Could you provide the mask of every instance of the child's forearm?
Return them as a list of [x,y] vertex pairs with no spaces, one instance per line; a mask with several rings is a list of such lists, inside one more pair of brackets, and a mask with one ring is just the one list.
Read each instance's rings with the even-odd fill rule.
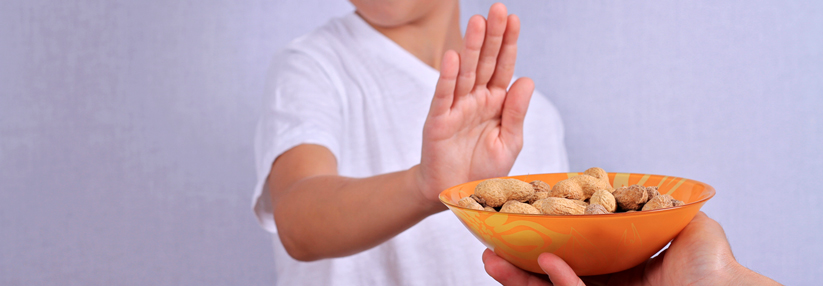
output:
[[308,177],[296,182],[273,198],[275,209],[274,215],[280,238],[286,250],[293,258],[303,261],[311,261],[326,258],[346,256],[366,250],[387,240],[412,226],[428,216],[446,209],[441,203],[425,199],[416,188],[416,166],[411,169],[404,171],[357,179],[331,175]]
[[337,176],[336,158],[324,147],[305,145],[283,153],[274,163],[270,191],[280,238],[288,253],[296,259],[305,261],[350,255],[378,245],[412,226],[431,214],[447,209],[437,199],[437,195],[442,189],[464,182],[507,175],[523,146],[523,122],[535,84],[526,77],[511,83],[517,53],[516,44],[520,27],[519,18],[509,15],[502,4],[495,4],[490,11],[488,22],[481,16],[472,17],[468,24],[461,54],[451,50],[446,52],[441,63],[441,73],[424,126],[420,165],[409,170],[360,179],[354,179]]

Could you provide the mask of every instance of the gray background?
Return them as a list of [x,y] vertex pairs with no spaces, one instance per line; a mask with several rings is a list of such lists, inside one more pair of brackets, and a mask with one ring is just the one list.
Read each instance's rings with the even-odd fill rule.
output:
[[[254,182],[252,138],[267,66],[273,52],[290,40],[353,8],[345,1],[108,1],[0,0],[0,285],[264,285],[274,280],[270,237],[257,226],[249,206]],[[725,227],[738,260],[744,265],[788,285],[812,285],[823,281],[821,186],[823,158],[823,1],[510,1],[509,10],[520,15],[523,25],[517,74],[531,77],[558,107],[565,121],[569,154],[574,171],[597,165],[611,171],[660,173],[697,179],[716,186],[718,193],[703,209]],[[463,16],[486,12],[492,1],[464,2]]]

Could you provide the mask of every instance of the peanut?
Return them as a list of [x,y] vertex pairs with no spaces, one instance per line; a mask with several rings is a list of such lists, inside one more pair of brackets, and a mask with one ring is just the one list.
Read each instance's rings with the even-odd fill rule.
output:
[[643,206],[642,211],[652,210],[665,208],[672,207],[674,198],[667,194],[656,196],[650,200]]
[[535,180],[530,183],[532,186],[534,190],[534,195],[527,203],[531,204],[532,203],[537,200],[548,197],[551,190],[551,189],[550,185],[544,182],[539,180]]
[[484,200],[480,197],[475,194],[473,194],[469,196],[481,205],[486,205],[485,200]]
[[648,199],[650,200],[656,196],[660,195],[659,191],[657,186],[647,186],[645,187],[648,195]]
[[510,213],[533,214],[540,214],[541,212],[533,206],[525,203],[519,202],[515,200],[512,200],[505,203],[500,210],[501,213]]
[[530,214],[568,215],[613,213],[618,211],[627,212],[644,211],[664,208],[681,206],[685,204],[669,195],[661,195],[657,186],[634,185],[613,189],[608,179],[608,174],[603,169],[595,167],[587,170],[582,174],[557,182],[552,188],[548,183],[538,180],[527,183],[521,180],[499,178],[486,180],[478,184],[475,189],[475,193],[459,200],[457,204],[461,207],[492,212]]
[[629,210],[640,210],[643,204],[648,201],[648,194],[645,187],[638,185],[633,185],[626,187],[622,187],[615,190],[613,194],[620,209],[628,211]]
[[458,206],[471,209],[479,210],[483,210],[485,208],[471,197],[464,197],[458,201]]
[[576,200],[580,200],[584,199],[584,194],[581,186],[577,183],[568,179],[559,182],[553,187],[549,194],[550,197],[557,197],[571,199]]
[[607,189],[613,189],[609,180],[607,172],[601,168],[597,167],[592,167],[583,172],[585,173],[584,174],[597,178],[604,182],[609,188]]
[[597,190],[591,197],[589,203],[592,204],[598,204],[604,207],[607,212],[612,213],[616,211],[616,201],[614,196],[609,191],[605,190]]
[[562,197],[564,198],[582,200],[589,199],[594,192],[598,190],[612,190],[611,185],[604,180],[585,174],[581,174],[559,182],[553,187],[551,196],[556,197]]
[[525,202],[531,199],[534,195],[534,190],[531,184],[515,179],[490,179],[482,182],[477,185],[474,193],[483,200],[487,206],[496,207],[502,206],[506,202],[510,200],[516,200],[521,202]]
[[597,204],[590,204],[585,210],[584,214],[605,214],[610,213],[603,205]]
[[538,200],[532,205],[539,210],[544,214],[555,215],[575,215],[584,214],[586,207],[580,204],[576,203],[572,200],[563,198],[549,197],[549,198]]
[[550,193],[548,192],[535,192],[534,198],[527,203],[533,203],[538,200],[543,199],[550,197]]
[[551,189],[550,185],[540,180],[536,180],[529,183],[532,185],[535,192],[549,192]]

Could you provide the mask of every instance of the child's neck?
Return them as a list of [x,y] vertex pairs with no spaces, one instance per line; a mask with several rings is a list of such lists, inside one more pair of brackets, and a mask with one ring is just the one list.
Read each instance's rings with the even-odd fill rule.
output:
[[435,69],[439,70],[442,57],[445,52],[450,49],[460,52],[463,44],[463,39],[460,30],[460,22],[459,1],[455,1],[455,6],[436,10],[422,18],[413,22],[407,24],[389,28],[372,25],[376,30],[380,32],[425,63]]

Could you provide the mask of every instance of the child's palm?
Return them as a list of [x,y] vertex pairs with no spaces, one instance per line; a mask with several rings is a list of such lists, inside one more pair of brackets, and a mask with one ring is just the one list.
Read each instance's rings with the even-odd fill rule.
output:
[[507,175],[522,147],[522,132],[523,121],[533,89],[533,84],[529,78],[519,79],[507,90],[512,78],[516,56],[516,43],[519,32],[519,20],[513,15],[507,17],[505,6],[496,3],[490,10],[488,23],[482,17],[476,16],[470,19],[465,38],[465,46],[460,55],[453,51],[448,51],[444,56],[441,66],[441,75],[424,129],[420,182],[424,196],[435,201],[439,191],[447,187],[468,181]]

